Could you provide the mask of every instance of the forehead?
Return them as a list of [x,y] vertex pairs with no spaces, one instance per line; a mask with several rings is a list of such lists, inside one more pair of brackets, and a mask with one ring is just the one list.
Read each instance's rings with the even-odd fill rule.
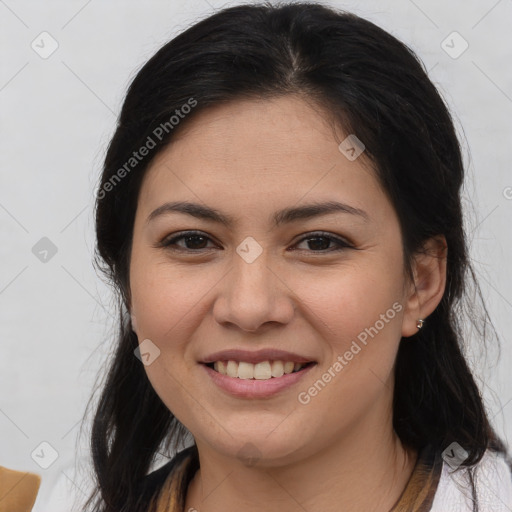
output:
[[143,209],[156,208],[162,202],[184,198],[248,210],[265,204],[282,205],[286,203],[294,204],[302,199],[315,200],[341,200],[363,209],[363,203],[370,203],[377,207],[383,193],[372,170],[363,156],[351,161],[337,148],[346,135],[339,128],[333,131],[333,125],[320,108],[296,96],[285,96],[277,98],[260,100],[243,100],[198,111],[180,130],[170,144],[157,155],[146,172],[138,202]]
[[337,145],[330,127],[326,119],[318,109],[295,96],[283,96],[275,99],[241,100],[201,110],[189,123],[185,118],[185,123],[166,150],[158,156],[163,159],[167,156],[188,160],[192,158],[209,162],[205,170],[215,167],[216,172],[222,167],[232,170],[240,160],[246,164],[235,173],[240,175],[255,168],[261,172],[267,170],[268,177],[276,176],[274,169],[288,168],[283,158],[295,160],[305,157],[316,160],[329,161],[330,155]]

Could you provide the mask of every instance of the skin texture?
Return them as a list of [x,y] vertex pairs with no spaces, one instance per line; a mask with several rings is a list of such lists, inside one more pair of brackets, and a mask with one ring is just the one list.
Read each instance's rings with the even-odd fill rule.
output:
[[[195,435],[201,466],[189,488],[185,510],[216,512],[221,510],[268,511],[388,511],[403,492],[418,455],[401,444],[392,427],[393,368],[400,339],[417,333],[417,318],[426,319],[441,300],[445,286],[446,250],[443,239],[431,239],[426,246],[430,253],[416,256],[414,266],[415,286],[405,278],[400,227],[394,210],[363,155],[351,162],[337,147],[347,134],[339,132],[336,137],[319,110],[299,97],[286,96],[270,100],[243,100],[201,111],[150,164],[141,189],[136,213],[130,268],[131,309],[139,341],[149,339],[161,350],[159,358],[145,368],[150,382],[167,407]],[[232,348],[254,350],[272,347],[297,352],[318,363],[299,383],[268,399],[247,399],[231,397],[214,385],[198,361],[215,351]],[[298,402],[297,394],[308,390],[366,328],[374,325],[397,302],[402,308],[307,405]],[[271,220],[275,210],[333,199],[366,211],[368,219],[340,212],[275,227]],[[151,212],[166,202],[179,200],[204,204],[234,218],[235,222],[229,227],[182,213],[168,213],[146,221]],[[241,258],[235,249],[250,235],[264,250],[252,264]],[[200,230],[207,240],[177,241],[174,249],[157,246],[160,240],[187,230]],[[308,243],[304,237],[320,230],[349,241],[354,246],[335,251],[337,244],[321,238]],[[256,458],[249,465],[241,455],[248,453]]]

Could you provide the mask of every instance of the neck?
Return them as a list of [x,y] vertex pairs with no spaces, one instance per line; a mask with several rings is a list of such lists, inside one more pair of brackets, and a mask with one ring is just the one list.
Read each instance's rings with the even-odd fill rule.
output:
[[217,512],[229,510],[288,512],[321,510],[325,512],[359,512],[363,510],[370,512],[388,512],[398,500],[406,485],[416,463],[417,453],[404,447],[392,429],[391,421],[386,421],[390,428],[382,428],[383,422],[380,414],[380,423],[372,422],[365,418],[337,443],[333,443],[313,455],[286,465],[267,467],[246,467],[239,461],[219,454],[206,445],[198,443],[200,467],[190,485],[187,493],[185,510],[197,510],[201,512]]

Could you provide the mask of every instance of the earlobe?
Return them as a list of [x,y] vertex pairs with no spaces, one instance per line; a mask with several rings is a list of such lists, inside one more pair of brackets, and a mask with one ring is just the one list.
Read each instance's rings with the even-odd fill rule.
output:
[[414,335],[422,328],[424,323],[428,323],[427,317],[434,311],[442,299],[445,290],[446,280],[447,246],[445,237],[441,235],[430,239],[424,244],[421,252],[415,254],[413,264],[414,282],[410,284],[410,294],[407,299],[403,318],[402,331],[402,337],[408,337]]

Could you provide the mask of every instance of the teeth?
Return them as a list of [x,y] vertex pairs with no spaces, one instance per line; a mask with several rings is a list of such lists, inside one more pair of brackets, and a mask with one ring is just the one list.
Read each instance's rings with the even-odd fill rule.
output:
[[250,363],[244,362],[240,362],[238,365],[238,378],[243,379],[250,379],[254,378],[254,365]]
[[264,361],[254,364],[242,361],[238,362],[230,360],[228,361],[216,361],[213,366],[216,371],[222,374],[230,377],[244,379],[267,380],[271,378],[277,378],[283,375],[298,371],[306,365],[299,363],[295,363],[291,361]]
[[293,362],[289,361],[288,361],[284,363],[284,373],[287,374],[292,373],[294,369],[295,365]]
[[230,360],[227,364],[227,375],[230,377],[238,377],[238,364],[234,361]]
[[272,364],[271,369],[271,373],[272,377],[281,377],[284,373],[284,366],[282,361],[273,361]]
[[254,378],[260,380],[266,380],[271,378],[271,366],[269,362],[265,361],[266,362],[261,362],[254,365]]
[[227,370],[226,365],[224,361],[216,361],[214,364],[214,369],[220,373],[224,375],[227,375]]

